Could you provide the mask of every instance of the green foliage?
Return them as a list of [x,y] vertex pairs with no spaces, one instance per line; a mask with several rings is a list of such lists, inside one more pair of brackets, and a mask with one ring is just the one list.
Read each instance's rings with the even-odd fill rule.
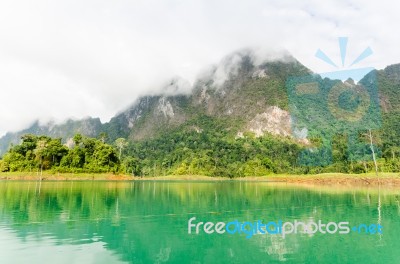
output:
[[122,169],[125,173],[135,175],[142,175],[142,169],[139,160],[133,157],[127,157],[123,160],[122,165]]
[[[309,166],[299,165],[299,154],[306,146],[297,143],[289,138],[280,138],[267,134],[259,138],[249,132],[244,132],[243,137],[237,138],[232,119],[226,118],[217,118],[199,114],[196,118],[190,120],[176,129],[168,130],[163,134],[154,138],[136,142],[128,141],[123,138],[118,138],[112,146],[103,142],[105,135],[99,137],[99,139],[87,137],[77,134],[73,137],[74,145],[69,148],[63,145],[60,138],[52,138],[45,136],[37,136],[29,134],[22,136],[20,144],[12,146],[0,162],[0,171],[24,171],[51,170],[55,172],[87,172],[91,173],[110,172],[120,172],[136,176],[185,175],[200,175],[234,177],[255,176],[284,173],[294,174],[331,172],[352,173],[362,173],[374,171],[374,166],[371,160],[371,152],[366,134],[360,131],[357,140],[362,148],[356,148],[362,151],[355,153],[348,147],[349,135],[344,133],[335,135],[332,139],[332,163],[322,166]],[[383,130],[374,131],[373,138],[378,156],[378,164],[381,171],[388,172],[396,172],[400,170],[400,130],[398,126],[400,122],[400,115],[393,114],[383,116]],[[315,137],[311,142],[316,147],[323,144]]]
[[12,146],[2,159],[0,165],[1,171],[19,171],[48,170],[63,172],[118,172],[120,168],[120,162],[114,148],[101,140],[93,138],[85,137],[80,134],[76,134],[73,138],[74,146],[70,149],[62,144],[60,138],[51,138],[47,136],[37,136],[28,134],[21,137],[21,144]]
[[[143,176],[155,176],[172,174],[179,175],[200,175],[233,177],[252,176],[285,173],[293,174],[335,172],[342,173],[362,173],[374,171],[371,151],[368,138],[365,131],[360,131],[357,140],[359,145],[357,154],[349,147],[349,140],[354,140],[344,133],[334,135],[332,139],[332,162],[323,166],[310,166],[299,165],[299,154],[306,146],[299,144],[288,138],[279,138],[268,134],[258,138],[249,132],[244,133],[244,138],[235,138],[232,128],[231,120],[201,115],[191,120],[185,124],[158,137],[138,142],[130,142],[124,153],[125,157],[134,157],[140,169],[136,172]],[[380,170],[386,172],[399,171],[400,148],[396,140],[389,144],[385,143],[389,137],[398,137],[399,130],[393,131],[392,123],[384,122],[386,125],[382,131],[374,131],[373,136],[375,151],[381,158],[378,163]],[[313,145],[318,146],[318,138],[315,138]]]
[[229,120],[218,119],[202,115],[182,126],[159,137],[144,141],[130,143],[126,150],[126,155],[136,158],[140,165],[142,176],[154,176],[170,174],[183,175],[200,175],[233,177],[248,176],[257,176],[285,172],[296,167],[296,158],[301,146],[288,139],[278,139],[268,135],[256,139],[251,133],[245,133],[245,138],[235,138],[231,131],[226,128],[226,124]]
[[20,145],[14,146],[3,156],[1,170],[4,171],[15,171],[32,170],[39,167],[44,169],[48,169],[54,166],[59,166],[62,157],[68,153],[68,149],[61,144],[61,139],[57,138],[55,139],[45,136],[37,136],[29,134],[22,136]]
[[[339,120],[332,124],[333,116],[328,115],[330,110],[319,103],[324,101],[323,97],[309,98],[300,98],[298,103],[305,107],[297,110],[300,117],[304,117],[303,125],[309,129],[308,137],[312,146],[332,149],[332,161],[322,151],[320,155],[310,156],[309,164],[316,164],[316,159],[330,161],[321,166],[311,166],[299,165],[300,152],[308,146],[297,143],[291,139],[276,137],[268,134],[258,138],[249,132],[244,132],[243,138],[235,138],[237,131],[243,131],[250,118],[268,106],[275,105],[288,110],[288,98],[285,83],[289,76],[303,76],[309,72],[298,63],[288,64],[278,62],[265,65],[264,69],[265,77],[252,77],[252,66],[245,63],[235,79],[227,82],[223,87],[227,92],[222,99],[209,87],[214,109],[205,109],[191,103],[197,97],[169,97],[178,113],[182,112],[182,123],[170,123],[155,116],[152,110],[157,105],[159,97],[149,97],[142,100],[140,104],[141,108],[134,108],[128,112],[115,118],[98,133],[97,139],[77,134],[73,137],[74,147],[68,148],[61,144],[61,140],[44,136],[24,135],[20,144],[12,146],[0,162],[0,171],[33,171],[41,169],[63,172],[119,172],[143,176],[157,176],[170,174],[183,175],[200,175],[233,177],[266,175],[274,173],[320,173],[324,172],[363,173],[373,171],[369,141],[364,130],[368,127],[372,127],[375,150],[379,159],[378,164],[381,171],[388,172],[400,172],[400,103],[399,98],[400,76],[394,75],[386,76],[385,72],[378,72],[378,87],[381,92],[382,127],[379,129],[380,121],[376,109],[366,115],[367,120],[360,121],[357,127],[352,129],[358,133],[348,134],[348,127]],[[357,101],[350,101],[352,94],[339,97],[341,107],[350,110]],[[318,79],[321,89],[328,93],[336,81],[325,79]],[[137,109],[143,110],[133,128],[128,126],[128,116],[138,116]],[[227,106],[240,109],[231,116],[220,114],[227,111]],[[330,140],[328,145],[321,139],[324,134]]]

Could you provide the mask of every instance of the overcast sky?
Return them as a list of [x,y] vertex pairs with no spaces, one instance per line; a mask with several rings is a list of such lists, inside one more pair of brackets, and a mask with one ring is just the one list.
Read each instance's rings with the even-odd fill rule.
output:
[[5,0],[0,2],[0,134],[24,128],[36,119],[45,120],[54,119],[59,121],[70,117],[81,118],[87,116],[100,117],[103,122],[108,121],[111,117],[131,104],[138,96],[155,90],[169,77],[180,76],[192,82],[198,73],[208,65],[219,62],[221,58],[233,51],[247,47],[270,49],[285,49],[305,65],[316,72],[332,71],[336,69],[316,58],[315,53],[320,48],[339,65],[340,59],[337,37],[348,36],[348,63],[369,46],[374,53],[356,66],[382,68],[387,65],[400,62],[400,36],[398,32],[400,3],[389,0],[370,1],[362,0],[318,0],[306,1],[284,0],[248,0],[244,1],[220,0],[145,0],[141,1],[109,0],[62,0],[54,1],[34,0]]

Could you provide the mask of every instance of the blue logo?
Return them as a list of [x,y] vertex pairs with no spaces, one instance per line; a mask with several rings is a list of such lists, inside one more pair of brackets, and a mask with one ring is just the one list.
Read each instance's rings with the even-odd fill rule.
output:
[[290,234],[304,234],[313,235],[317,233],[329,235],[337,234],[341,235],[353,233],[360,234],[379,235],[383,234],[383,226],[379,224],[363,224],[355,225],[350,228],[350,224],[348,221],[336,222],[324,222],[321,220],[315,221],[311,220],[307,221],[300,221],[296,220],[287,222],[281,220],[275,221],[270,221],[265,223],[261,220],[241,222],[237,220],[226,222],[216,222],[204,221],[196,222],[196,216],[189,219],[187,224],[188,234],[197,234],[204,233],[209,235],[212,234],[227,234],[232,235],[236,234],[243,235],[248,239],[252,238],[255,235],[281,235],[283,239]]
[[[348,141],[348,156],[350,160],[371,160],[371,146],[361,140],[360,134],[368,131],[377,129],[381,127],[381,115],[379,101],[376,71],[372,68],[352,68],[344,70],[337,70],[331,72],[292,77],[288,79],[286,85],[288,93],[292,127],[294,137],[307,141],[308,148],[300,154],[299,161],[300,165],[315,166],[324,166],[332,163],[332,138],[338,134],[346,134]],[[348,38],[340,37],[339,44],[341,58],[340,62],[343,68],[346,64],[346,58]],[[352,67],[372,54],[371,48],[367,47],[358,57],[348,65]],[[319,48],[315,56],[335,68],[340,68]]]

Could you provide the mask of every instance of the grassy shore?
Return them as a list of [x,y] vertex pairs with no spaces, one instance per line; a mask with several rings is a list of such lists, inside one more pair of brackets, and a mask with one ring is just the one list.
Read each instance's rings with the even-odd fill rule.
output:
[[400,187],[400,173],[379,173],[377,177],[375,173],[355,174],[331,173],[326,173],[322,174],[298,175],[275,175],[270,178],[279,181],[283,181],[288,183],[311,184],[334,185],[352,185],[356,186],[373,185],[398,186]]
[[25,180],[30,181],[34,180],[55,181],[59,180],[63,181],[74,180],[134,180],[134,177],[127,175],[120,174],[116,175],[111,173],[55,173],[47,171],[42,172],[44,173],[30,172],[4,172],[0,173],[0,180]]
[[289,183],[304,184],[335,185],[373,185],[400,186],[400,173],[379,173],[378,178],[374,173],[360,174],[327,173],[321,174],[294,175],[286,174],[272,175],[257,177],[246,177],[230,179],[226,177],[213,177],[198,175],[173,175],[154,177],[135,177],[130,175],[105,173],[81,173],[77,174],[71,173],[54,173],[46,171],[43,174],[30,172],[12,172],[0,173],[0,180],[19,180],[32,181],[36,180],[51,181],[92,180],[115,181],[141,180],[168,181],[228,181],[232,180],[237,181],[269,181]]

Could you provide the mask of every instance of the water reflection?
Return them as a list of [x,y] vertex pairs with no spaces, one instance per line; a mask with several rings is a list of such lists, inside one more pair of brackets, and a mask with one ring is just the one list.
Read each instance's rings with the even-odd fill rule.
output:
[[19,263],[23,264],[28,263],[51,263],[64,264],[75,263],[97,263],[101,264],[116,263],[127,263],[120,260],[111,252],[105,249],[104,242],[94,240],[89,243],[80,244],[68,243],[59,243],[56,238],[49,236],[43,236],[43,234],[39,237],[35,234],[31,234],[24,236],[22,240],[11,230],[0,229],[0,252],[2,263]]
[[[0,182],[0,258],[10,260],[6,263],[20,263],[12,260],[28,261],[32,264],[66,256],[56,263],[85,263],[123,263],[246,263],[251,262],[260,263],[283,262],[295,263],[336,262],[371,263],[378,262],[393,263],[400,262],[397,253],[400,209],[397,190],[379,189],[352,189],[342,190],[323,187],[297,187],[267,183],[231,182],[212,183],[202,182],[147,182],[31,182]],[[195,215],[198,221],[263,221],[320,219],[324,221],[348,221],[352,223],[381,223],[384,227],[384,235],[350,234],[346,235],[332,234],[306,234],[288,235],[285,239],[278,235],[256,235],[246,240],[245,235],[187,234],[187,220]],[[30,258],[29,254],[35,254],[36,258]],[[80,258],[70,259],[74,254]],[[92,256],[102,256],[100,260]]]

